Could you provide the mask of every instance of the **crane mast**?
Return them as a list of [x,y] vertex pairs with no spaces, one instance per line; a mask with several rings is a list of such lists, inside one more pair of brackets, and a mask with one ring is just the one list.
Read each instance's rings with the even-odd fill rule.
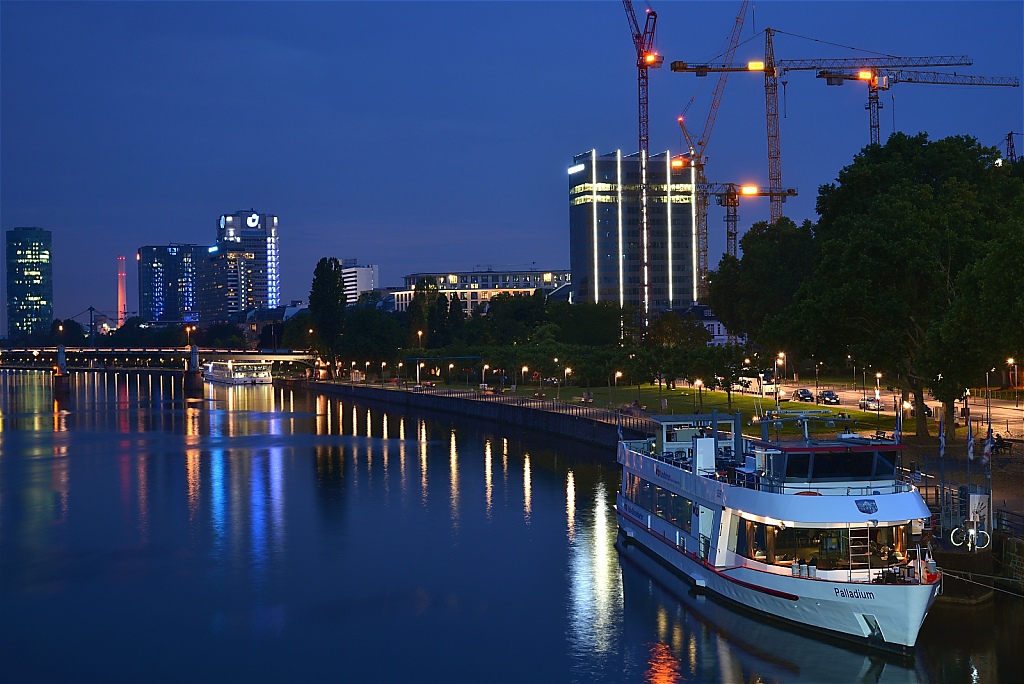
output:
[[[649,115],[648,96],[648,69],[660,67],[665,59],[653,51],[653,46],[657,17],[655,12],[648,8],[643,29],[641,30],[630,0],[623,0],[623,5],[628,19],[637,56],[638,88],[639,147],[641,173],[640,193],[643,286],[642,325],[646,328],[650,313],[651,272],[650,263],[650,241],[648,201],[648,180],[647,176],[649,149],[648,120]],[[598,285],[595,281],[595,292]]]
[[[705,170],[706,160],[704,152],[708,143],[715,123],[729,73],[722,70],[712,95],[712,100],[702,133],[695,142],[685,126],[683,115],[679,116],[678,122],[689,149],[697,181],[696,195],[697,209],[697,224],[694,228],[697,234],[697,262],[694,266],[698,272],[698,300],[706,299],[707,291],[707,276],[710,266],[708,258],[708,216],[709,194],[701,189],[707,182]],[[731,64],[736,51],[750,0],[743,0],[726,45],[725,62]]]

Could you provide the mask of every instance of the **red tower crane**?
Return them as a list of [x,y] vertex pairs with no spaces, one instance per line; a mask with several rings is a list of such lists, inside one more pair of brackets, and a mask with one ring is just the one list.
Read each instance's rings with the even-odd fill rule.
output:
[[[707,225],[709,194],[701,189],[707,182],[705,171],[706,159],[704,153],[712,132],[721,102],[729,72],[722,70],[712,95],[712,100],[702,133],[695,142],[684,124],[684,115],[679,115],[678,122],[689,149],[697,180],[696,196],[697,200],[697,227],[697,263],[695,267],[698,271],[698,297],[702,299],[707,295],[707,276],[709,268],[708,255],[708,229]],[[750,0],[743,0],[741,7],[735,19],[733,29],[726,43],[725,64],[731,64],[739,41]]]
[[[648,211],[648,192],[647,171],[649,147],[648,124],[649,117],[648,96],[648,70],[652,68],[661,68],[665,58],[654,51],[653,46],[657,17],[655,12],[648,8],[643,29],[641,30],[630,0],[622,0],[629,23],[637,58],[636,63],[638,75],[639,150],[641,169],[641,180],[640,189],[643,289],[642,323],[645,329],[649,318],[651,286],[650,267],[650,237]],[[596,292],[597,283],[593,284]]]
[[908,71],[879,68],[871,68],[855,71],[838,71],[827,69],[818,72],[817,77],[826,79],[827,85],[841,85],[847,80],[856,80],[866,82],[868,86],[868,102],[865,106],[869,111],[870,144],[880,144],[879,110],[882,106],[879,101],[879,92],[887,90],[893,85],[900,82],[927,84],[1019,87],[1019,79],[1012,77],[993,77],[969,76],[939,72]]

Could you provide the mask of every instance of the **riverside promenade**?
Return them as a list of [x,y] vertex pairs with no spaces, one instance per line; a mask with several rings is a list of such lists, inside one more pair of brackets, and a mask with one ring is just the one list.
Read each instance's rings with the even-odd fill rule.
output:
[[504,394],[491,394],[468,389],[425,388],[415,391],[393,387],[282,378],[275,378],[274,386],[300,388],[327,395],[341,396],[364,401],[378,402],[487,420],[532,431],[540,431],[612,449],[613,455],[619,436],[619,427],[626,439],[643,439],[655,433],[655,423],[642,412],[627,412],[543,399]]

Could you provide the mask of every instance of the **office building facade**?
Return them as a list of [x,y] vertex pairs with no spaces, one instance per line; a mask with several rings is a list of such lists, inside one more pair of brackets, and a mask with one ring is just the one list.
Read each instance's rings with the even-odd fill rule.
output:
[[361,294],[377,289],[379,285],[379,270],[377,265],[357,266],[354,260],[345,259],[342,264],[342,276],[346,305],[355,304]]
[[448,297],[457,296],[462,301],[463,309],[468,316],[480,305],[486,306],[492,298],[500,294],[531,295],[538,290],[552,292],[571,285],[572,277],[570,270],[543,270],[531,269],[486,270],[416,273],[404,276],[405,289],[392,293],[395,300],[395,310],[406,311],[415,293],[415,288],[422,281],[432,284]]
[[171,244],[160,246],[146,246],[139,248],[137,255],[139,294],[139,317],[148,322],[196,322],[200,321],[197,291],[197,271],[200,260],[207,254],[207,247],[191,244]]
[[209,248],[205,256],[200,260],[197,272],[197,285],[200,320],[205,323],[224,322],[234,319],[241,312],[258,308],[274,309],[280,305],[280,270],[277,216],[259,213],[254,210],[241,210],[232,214],[224,214],[219,218],[216,244]]
[[19,339],[38,334],[48,334],[53,320],[52,232],[36,227],[22,227],[6,231],[5,238],[7,313],[7,330],[10,339]]
[[693,168],[680,157],[673,158],[669,152],[652,155],[648,162],[647,214],[649,227],[646,236],[642,229],[641,166],[639,154],[623,155],[621,151],[602,155],[593,150],[575,157],[569,170],[570,265],[573,276],[574,300],[578,302],[617,302],[620,306],[635,305],[645,318],[658,312],[684,308],[697,301],[697,254],[695,180]]

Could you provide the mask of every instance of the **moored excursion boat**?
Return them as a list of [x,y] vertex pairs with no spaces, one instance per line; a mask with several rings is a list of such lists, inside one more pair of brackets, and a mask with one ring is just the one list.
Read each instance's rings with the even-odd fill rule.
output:
[[870,438],[847,432],[830,439],[810,440],[806,423],[820,416],[803,416],[804,439],[770,441],[767,421],[762,422],[761,440],[742,436],[740,414],[653,417],[659,429],[653,439],[619,441],[617,459],[624,470],[615,508],[621,536],[640,545],[698,587],[779,620],[901,652],[912,650],[921,626],[940,589],[941,575],[918,542],[930,512],[916,488],[900,478],[900,455],[905,447],[889,439]]
[[272,373],[272,363],[261,361],[216,361],[208,363],[204,368],[203,376],[206,380],[217,383],[237,385],[260,384],[271,384],[273,380]]

